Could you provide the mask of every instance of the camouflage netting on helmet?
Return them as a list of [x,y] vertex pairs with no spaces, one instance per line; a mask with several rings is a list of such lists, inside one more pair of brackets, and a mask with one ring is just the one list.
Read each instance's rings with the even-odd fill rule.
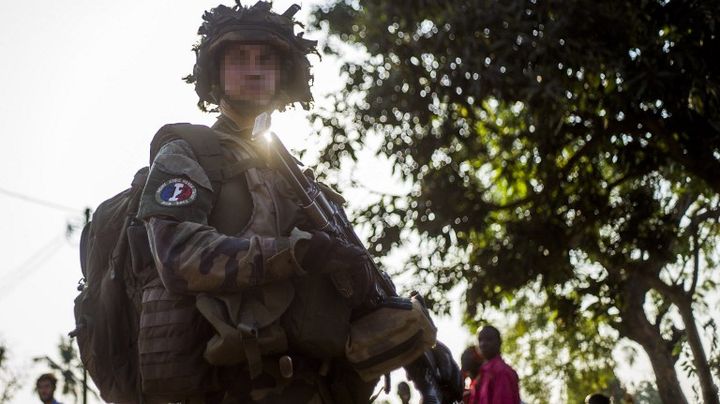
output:
[[302,32],[296,35],[293,27],[301,24],[293,20],[293,16],[300,7],[292,6],[283,14],[277,14],[271,11],[271,3],[260,1],[250,7],[244,7],[236,0],[236,6],[232,7],[220,5],[204,13],[203,22],[198,31],[201,41],[192,48],[196,54],[196,62],[192,74],[184,78],[186,82],[195,84],[195,90],[199,97],[198,105],[201,110],[208,111],[208,105],[219,105],[224,94],[219,84],[218,53],[228,42],[266,43],[276,48],[281,55],[283,72],[282,81],[276,94],[271,103],[276,108],[282,109],[289,104],[299,102],[306,110],[312,100],[309,84],[312,79],[307,54],[317,52],[315,48],[317,42],[305,39]]

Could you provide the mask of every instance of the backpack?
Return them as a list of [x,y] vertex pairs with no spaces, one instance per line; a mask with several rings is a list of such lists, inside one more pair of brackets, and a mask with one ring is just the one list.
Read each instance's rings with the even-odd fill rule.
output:
[[129,251],[128,238],[124,235],[132,224],[149,169],[145,167],[136,172],[130,187],[99,205],[91,220],[83,229],[80,242],[80,259],[83,278],[79,287],[80,293],[75,300],[74,310],[76,327],[69,336],[76,337],[82,362],[98,389],[103,400],[110,402],[134,401],[140,393],[140,384],[138,369],[137,338],[141,286],[133,274]]
[[[143,167],[135,174],[130,187],[100,204],[93,214],[92,219],[83,229],[80,241],[80,258],[82,277],[78,287],[79,293],[74,302],[75,328],[69,335],[77,338],[81,361],[99,390],[101,398],[108,402],[118,402],[135,401],[142,396],[142,385],[139,369],[137,344],[143,285],[154,269],[143,223],[136,218],[139,203],[149,171],[149,167]],[[154,137],[151,147],[151,163],[162,145],[176,139],[184,139],[190,144],[201,165],[214,180],[218,180],[217,173],[220,162],[219,143],[209,127],[187,124],[164,125]]]

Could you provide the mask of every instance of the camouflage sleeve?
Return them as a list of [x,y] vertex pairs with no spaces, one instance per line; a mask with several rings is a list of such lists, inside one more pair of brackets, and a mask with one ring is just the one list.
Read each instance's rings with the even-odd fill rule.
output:
[[168,290],[178,293],[199,292],[234,292],[256,285],[287,278],[295,274],[304,273],[299,264],[295,246],[299,240],[310,237],[308,233],[296,231],[289,237],[268,238],[256,236],[245,238],[227,236],[217,232],[214,228],[200,223],[182,222],[155,217],[151,217],[146,223],[152,255],[163,283]]
[[164,145],[159,151],[152,164],[139,206],[138,217],[144,219],[153,216],[160,216],[169,217],[182,221],[191,221],[199,223],[207,223],[207,216],[212,207],[213,193],[212,185],[205,172],[196,159],[188,143],[183,140],[175,140]]
[[303,273],[296,256],[296,245],[299,240],[311,237],[308,233],[296,231],[289,237],[266,238],[257,236],[249,237],[234,237],[222,234],[207,224],[208,215],[212,208],[213,193],[211,184],[186,141],[178,140],[163,145],[153,163],[140,203],[138,217],[145,221],[152,255],[161,279],[168,290],[178,293],[221,292],[237,291],[251,286],[287,278],[296,273]]

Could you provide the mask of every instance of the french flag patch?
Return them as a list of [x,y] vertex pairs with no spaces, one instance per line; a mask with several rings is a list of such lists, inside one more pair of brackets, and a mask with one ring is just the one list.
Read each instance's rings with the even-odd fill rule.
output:
[[156,192],[156,199],[159,204],[166,206],[180,206],[192,203],[197,198],[197,190],[194,184],[186,179],[179,178],[175,178],[164,182],[158,189]]

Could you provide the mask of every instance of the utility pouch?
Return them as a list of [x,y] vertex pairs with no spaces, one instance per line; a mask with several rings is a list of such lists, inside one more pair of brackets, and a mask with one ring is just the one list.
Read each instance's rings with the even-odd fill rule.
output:
[[205,359],[213,365],[224,366],[239,364],[247,364],[251,377],[255,379],[262,371],[262,356],[286,352],[288,347],[287,337],[278,320],[287,307],[295,294],[290,282],[278,282],[263,286],[259,293],[237,294],[223,296],[197,295],[196,306],[202,315],[208,320],[215,330],[215,335],[208,341],[204,355]]
[[371,381],[386,373],[410,363],[435,345],[437,331],[421,299],[418,295],[410,298],[390,297],[375,310],[351,322],[350,335],[346,345],[346,356],[351,365],[364,381]]

